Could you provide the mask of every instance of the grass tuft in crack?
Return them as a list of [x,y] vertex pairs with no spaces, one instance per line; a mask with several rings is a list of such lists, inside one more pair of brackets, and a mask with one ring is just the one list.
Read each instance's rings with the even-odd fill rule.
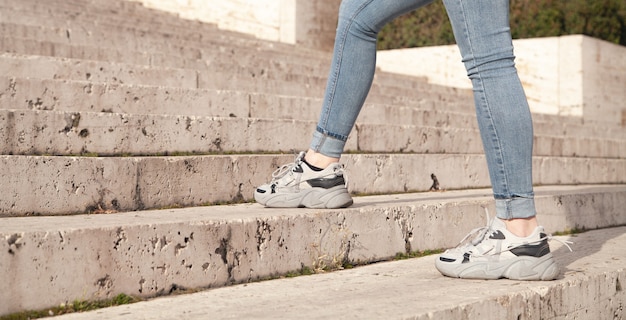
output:
[[36,311],[25,311],[4,316],[0,316],[0,320],[22,320],[42,318],[78,312],[84,312],[109,307],[129,304],[141,301],[142,299],[131,296],[122,293],[111,299],[94,301],[76,300],[70,303],[66,303],[59,305],[59,306]]
[[400,252],[396,253],[394,260],[403,260],[407,259],[423,257],[431,255],[440,254],[444,252],[446,250],[442,249],[435,249],[435,250],[413,251],[408,253]]

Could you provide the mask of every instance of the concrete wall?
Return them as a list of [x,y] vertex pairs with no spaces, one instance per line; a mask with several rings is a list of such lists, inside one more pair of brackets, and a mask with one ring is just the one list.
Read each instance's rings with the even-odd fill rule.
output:
[[250,34],[263,39],[295,44],[302,44],[308,47],[324,50],[331,50],[333,43],[340,0],[325,0],[321,1],[303,0],[230,0],[226,1],[210,0],[129,0],[143,3],[147,7],[173,12],[184,18],[217,24],[219,28]]
[[582,93],[584,104],[584,113],[585,119],[621,123],[622,126],[626,126],[626,47],[621,46],[587,37],[580,37],[582,41]]
[[[514,41],[517,68],[533,112],[583,117],[587,120],[613,123],[626,126],[626,48],[600,40],[580,35],[567,36],[518,40]],[[471,88],[471,84],[467,77],[456,45],[447,46],[416,48],[381,51],[378,55],[378,67],[385,71],[425,77],[432,83],[461,88]]]

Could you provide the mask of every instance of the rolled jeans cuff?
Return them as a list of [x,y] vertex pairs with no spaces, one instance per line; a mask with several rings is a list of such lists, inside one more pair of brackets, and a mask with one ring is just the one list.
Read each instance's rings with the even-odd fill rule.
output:
[[531,194],[531,196],[521,197],[516,197],[505,199],[495,199],[496,212],[496,216],[501,219],[506,220],[514,219],[519,218],[530,218],[536,216],[536,210],[535,205],[534,198]]
[[315,130],[310,146],[313,151],[320,153],[326,156],[336,158],[340,158],[342,153],[345,146],[345,141],[331,137],[332,136],[325,135]]

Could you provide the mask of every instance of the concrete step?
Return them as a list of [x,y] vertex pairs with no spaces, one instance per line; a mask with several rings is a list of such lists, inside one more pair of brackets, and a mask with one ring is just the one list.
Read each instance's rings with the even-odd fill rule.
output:
[[[73,112],[103,112],[133,114],[160,114],[164,115],[267,118],[317,121],[320,108],[322,104],[321,98],[289,96],[229,90],[172,88],[140,85],[110,84],[94,83],[87,81],[0,77],[0,104],[0,108],[11,109],[51,110]],[[459,108],[451,102],[428,100],[425,94],[423,102],[416,106],[403,106],[387,104],[366,103],[356,123],[389,123],[410,125],[477,129],[475,114],[450,111]],[[534,115],[534,131],[540,135],[590,137],[601,139],[622,140],[626,139],[626,128],[590,123],[578,123],[557,117]]]
[[[211,52],[224,46],[228,47],[229,51],[251,51],[284,53],[290,52],[288,59],[300,58],[316,61],[325,60],[329,65],[330,57],[329,53],[306,49],[291,45],[252,38],[248,35],[218,30],[201,33],[194,32],[194,36],[188,37],[166,26],[164,31],[158,31],[163,28],[157,24],[150,24],[142,28],[140,23],[129,25],[125,23],[111,22],[98,22],[96,18],[76,19],[71,14],[68,18],[59,17],[42,21],[36,20],[43,16],[48,17],[50,15],[27,11],[25,12],[8,12],[3,22],[3,29],[11,34],[20,37],[33,40],[48,41],[65,44],[78,44],[123,49],[136,51],[163,52],[176,55],[180,58],[198,58],[200,53],[201,49]],[[195,24],[184,27],[191,30],[195,30]]]
[[82,60],[90,60],[116,62],[120,62],[139,65],[154,66],[179,69],[193,69],[198,66],[205,66],[204,62],[199,60],[176,58],[176,57],[155,52],[140,52],[128,50],[116,50],[103,47],[74,44],[68,44],[20,38],[14,36],[8,37],[4,36],[0,38],[0,47],[3,52],[12,53],[22,55],[29,55],[55,57]]
[[[48,12],[51,10],[55,10],[63,12],[63,14],[67,14],[73,10],[76,11],[76,4],[70,4],[69,7],[64,8],[62,3],[60,7],[59,4],[54,4],[50,5],[46,3],[43,6],[43,12]],[[238,46],[236,51],[238,52],[242,50],[246,51],[250,51],[251,46],[252,47],[257,51],[266,47],[260,44],[256,44],[252,46],[248,43],[244,42],[242,46]],[[322,56],[323,64],[324,65],[328,64],[329,57],[328,53],[323,53],[320,55],[311,55],[309,50],[302,51],[306,53],[310,56],[314,56],[318,61]],[[66,30],[61,30],[58,28],[52,30],[52,34],[61,39],[67,41],[67,37]],[[177,61],[186,61],[186,59],[175,59],[162,57],[150,59],[154,61],[158,61],[171,64]],[[229,33],[234,35],[233,36],[229,36],[225,42],[222,42],[227,44],[231,47],[236,44],[232,41],[232,38],[238,38],[240,34],[234,33]],[[282,44],[276,44],[278,47],[271,43],[271,44],[268,48],[274,53],[281,52],[277,48],[285,49]],[[37,33],[30,29],[25,31],[20,29],[21,30],[13,30],[16,31],[21,31],[19,32],[13,32],[13,34],[17,33],[19,34],[32,36],[32,33]],[[33,11],[33,6],[37,7],[41,5],[40,3],[34,2],[27,5],[27,11]],[[292,49],[298,49],[295,47],[290,49],[290,55],[287,56],[283,55],[283,59],[291,57],[297,55],[301,56],[299,52],[294,53]],[[92,23],[95,17],[92,17],[88,19],[81,19],[82,23]],[[184,25],[183,28],[189,29],[188,23],[192,24],[196,22],[187,22],[183,20],[182,24]],[[59,50],[56,48],[58,50],[48,50],[53,52],[55,51],[59,52],[68,51],[83,51],[81,50],[71,50],[66,48],[65,50]],[[410,83],[414,81],[408,81],[401,79],[397,79],[396,83]],[[195,36],[190,39],[198,43],[205,43],[198,40],[196,32]],[[192,60],[187,67],[192,68],[197,62],[196,60]],[[40,30],[37,28],[46,28],[39,25],[34,25],[36,26],[31,26],[31,29]],[[96,24],[92,27],[99,29],[108,30],[107,28],[103,28]],[[96,40],[99,47],[95,49],[101,49],[101,40]],[[382,76],[377,78],[399,78],[395,75],[391,77]],[[26,19],[26,22],[31,23],[37,19]],[[50,32],[43,37],[45,39],[50,39]],[[145,38],[145,35],[137,35],[136,39],[137,38],[141,39]],[[240,36],[246,41],[250,38],[245,35]],[[169,33],[165,34],[166,37],[171,38],[173,35]],[[206,40],[211,42],[211,37],[214,35],[209,35]],[[22,26],[14,25],[15,28],[20,27],[26,28],[30,26]],[[135,12],[131,10],[131,14],[128,16],[134,17]],[[88,2],[80,1],[78,2],[84,5],[88,4]],[[137,24],[135,23],[126,26],[131,28]],[[313,70],[324,70],[325,68],[313,68]],[[224,31],[220,30],[218,34],[221,35],[225,33]],[[116,4],[118,5],[112,5],[116,8],[119,9],[120,4]],[[170,41],[156,41],[162,44]],[[144,29],[139,28],[138,31],[146,32]],[[309,65],[311,61],[307,61],[304,65]],[[210,45],[209,48],[213,48],[217,46],[214,45]],[[148,10],[149,14],[157,14]],[[446,92],[445,96],[449,96],[450,92]],[[120,50],[123,52],[127,52],[129,50]],[[189,43],[187,43],[185,47],[189,47]],[[130,61],[127,57],[124,61]],[[124,4],[121,4],[121,8],[125,6]],[[123,32],[123,34],[127,34],[129,32]],[[118,57],[120,53],[114,55]],[[94,5],[92,2],[88,5]],[[181,65],[177,65],[176,67],[181,67]],[[467,104],[464,106],[470,106],[470,104]],[[85,12],[79,11],[80,14]],[[179,32],[177,29],[175,34]],[[463,109],[470,110],[465,107]],[[206,45],[203,50],[206,50]],[[433,91],[433,88],[428,89]],[[573,132],[577,129],[572,129]],[[131,9],[135,7],[132,5]],[[15,16],[21,16],[19,15],[12,15]],[[50,49],[47,45],[46,48]],[[148,23],[154,23],[153,21]],[[269,43],[269,42],[265,41],[265,43]],[[255,65],[254,63],[249,65]],[[461,109],[456,111],[462,111]],[[126,44],[126,41],[123,42]],[[241,59],[241,56],[238,57]],[[68,17],[72,17],[71,15]]]
[[[129,45],[128,33],[120,32],[124,37],[111,45],[105,41],[114,41],[112,37],[105,34],[95,37],[90,30],[86,35],[87,39],[68,39],[65,30],[48,28],[40,26],[24,26],[5,23],[0,26],[7,30],[6,34],[12,34],[11,38],[3,40],[5,50],[24,54],[57,55],[65,53],[66,57],[77,58],[77,54],[84,54],[86,45],[92,51],[97,50],[98,54],[90,53],[89,57],[104,55],[110,57],[125,57],[124,62],[137,61],[144,63],[161,63],[167,66],[198,66],[203,64],[193,60],[200,59],[212,62],[209,67],[219,72],[222,64],[228,69],[233,67],[233,61],[237,61],[235,65],[253,69],[249,72],[259,75],[265,72],[278,72],[277,68],[288,68],[290,73],[321,77],[326,77],[328,68],[330,64],[330,57],[328,53],[322,53],[314,55],[303,55],[293,54],[293,50],[281,52],[274,48],[265,49],[247,44],[237,47],[230,42],[221,43],[217,45],[210,40],[208,44],[193,42],[176,45],[169,39],[161,39],[149,41],[137,36],[132,38],[141,41],[141,47],[134,47]],[[374,91],[378,85],[392,86],[413,89],[420,89],[426,87],[430,90],[440,91],[449,97],[460,91],[468,91],[429,85],[422,81],[416,82],[417,78],[379,72],[374,84]],[[106,54],[101,53],[107,45],[117,52]],[[137,52],[138,57],[126,58],[133,52]],[[154,56],[145,56],[149,54],[154,51]],[[102,32],[111,33],[108,28]]]
[[[279,210],[262,208],[259,204],[250,204],[122,213],[51,217],[0,218],[0,236],[6,240],[0,243],[0,280],[12,290],[0,290],[0,315],[20,310],[41,309],[78,299],[89,300],[111,297],[120,293],[148,297],[169,293],[176,288],[211,288],[266,279],[307,267],[313,269],[323,265],[361,264],[386,260],[400,253],[454,246],[469,229],[484,225],[484,208],[494,211],[489,189],[365,197],[357,197],[352,208],[337,210],[285,209]],[[626,204],[626,185],[603,185],[605,186],[538,187],[536,201],[541,221],[548,233],[565,230],[604,228],[626,224],[623,208]],[[614,262],[623,267],[623,254],[616,254],[613,259],[593,260],[589,268],[608,266]],[[599,233],[604,236],[611,234],[605,230]],[[433,272],[429,267],[421,272]],[[560,256],[564,249],[554,253]],[[599,250],[600,243],[592,249]],[[566,279],[573,274],[566,272]]]
[[19,3],[3,0],[0,4],[0,11],[7,15],[8,21],[18,21],[24,24],[32,24],[34,20],[29,20],[34,16],[47,16],[51,19],[37,23],[44,25],[66,27],[71,22],[80,21],[87,24],[111,24],[119,26],[133,27],[138,30],[149,32],[149,31],[187,39],[200,40],[203,33],[211,33],[220,31],[214,24],[182,19],[176,14],[148,8],[139,3],[130,1],[110,1],[104,6],[97,2],[91,1],[49,1],[45,2],[23,1]]
[[[177,15],[133,5],[132,10],[121,8],[98,10],[93,3],[70,4],[61,1],[37,2],[28,1],[23,8],[9,1],[4,0],[5,4],[0,11],[5,13],[6,21],[26,25],[37,25],[55,28],[68,28],[68,26],[86,26],[90,29],[99,30],[109,28],[113,31],[121,30],[127,34],[137,34],[140,39],[150,39],[158,37],[176,41],[180,40],[201,43],[213,39],[220,39],[225,43],[230,42],[234,45],[243,45],[251,47],[268,48],[274,48],[283,52],[290,48],[294,54],[315,55],[323,52],[307,48],[303,48],[277,42],[256,39],[252,36],[240,33],[216,28],[213,24],[181,19]],[[49,17],[44,21],[36,21],[36,17]],[[80,28],[71,28],[70,32],[80,32]]]
[[[199,69],[178,69],[121,63],[26,55],[3,53],[0,57],[0,71],[7,75],[18,75],[24,78],[88,81],[94,83],[121,84],[129,84],[186,88],[228,89],[241,91],[270,93],[293,96],[322,97],[327,78],[305,75],[293,74],[279,70],[269,73],[262,69],[254,70],[236,65],[230,68],[212,69],[211,64]],[[391,103],[395,101],[405,101],[419,104],[421,99],[433,97],[439,101],[468,101],[464,94],[458,95],[453,89],[450,95],[439,92],[430,92],[431,86],[426,85],[420,90],[382,85],[375,82],[372,88],[372,96],[368,98],[368,102],[377,103]]]
[[[94,83],[87,81],[0,77],[0,107],[5,109],[61,111],[76,112],[106,112],[132,114],[154,114],[188,116],[201,116],[266,118],[317,121],[322,103],[322,97],[316,98],[279,95],[267,93],[251,93],[237,90],[197,89],[177,88],[136,85]],[[461,127],[476,128],[475,114],[451,112],[447,109],[456,109],[452,104],[434,100],[428,101],[425,96],[423,102],[414,107],[385,104],[366,103],[358,119],[358,123],[384,123],[426,125],[441,127]]]
[[[178,288],[220,287],[275,277],[290,271],[339,263],[367,263],[390,259],[395,253],[453,246],[458,238],[437,235],[465,234],[467,227],[483,225],[483,206],[493,211],[489,189],[489,179],[476,128],[471,91],[428,85],[423,79],[378,72],[368,101],[347,150],[366,152],[381,150],[382,154],[346,154],[342,160],[346,165],[350,193],[403,195],[356,197],[354,206],[345,210],[271,210],[255,204],[223,205],[214,204],[251,201],[254,187],[267,181],[276,167],[293,160],[293,155],[257,154],[306,147],[318,114],[331,54],[254,38],[117,0],[16,1],[0,0],[0,51],[14,52],[1,54],[0,139],[3,143],[0,159],[0,239],[0,280],[12,289],[0,294],[0,315],[18,310],[43,308],[78,299],[100,299],[122,292],[147,298],[169,293]],[[625,224],[626,152],[620,129],[583,125],[581,120],[537,115],[538,123],[534,177],[535,184],[587,184],[570,187],[537,187],[537,204],[549,232],[578,228],[601,228]],[[406,193],[429,190],[433,172],[446,192]]]
[[[268,40],[265,46],[253,45],[245,42],[251,40],[245,35],[241,36],[243,43],[233,43],[232,38],[237,40],[238,36],[224,37],[221,32],[213,34],[204,34],[202,39],[195,39],[187,40],[174,38],[177,34],[163,34],[147,33],[143,30],[137,30],[135,26],[122,28],[118,25],[112,26],[104,26],[88,21],[79,24],[80,29],[75,31],[68,26],[60,27],[52,27],[38,24],[29,19],[23,23],[6,21],[0,22],[0,29],[6,38],[12,38],[77,46],[92,46],[100,48],[124,50],[134,52],[165,53],[177,59],[217,59],[220,54],[225,55],[229,54],[236,59],[245,61],[254,58],[254,54],[275,54],[284,58],[283,62],[297,63],[303,66],[309,66],[312,72],[322,72],[327,73],[327,68],[330,64],[331,53],[304,50],[292,45],[288,48],[282,48],[290,45],[280,44],[280,48],[267,45]],[[280,49],[295,49],[296,53]],[[318,70],[322,65],[326,68]]]
[[[120,28],[119,23],[104,27],[93,22],[98,16],[91,19],[85,19],[77,23],[82,25],[76,30],[85,29],[90,30],[82,36],[85,36],[100,47],[104,45],[101,41],[109,41],[119,35],[124,38],[117,42],[128,51],[129,47],[129,41],[138,41],[142,43],[150,43],[149,48],[159,47],[159,51],[164,51],[160,48],[179,39],[171,39],[178,34],[168,34],[158,35],[158,32],[154,32],[153,28],[149,29],[150,32],[146,34],[146,30],[136,29],[136,23],[122,28],[129,28],[131,32],[127,29],[115,32],[115,28]],[[301,59],[305,57],[311,57],[318,61],[322,58],[324,67],[328,65],[330,60],[330,55],[326,52],[318,52],[307,49],[302,49],[296,46],[291,46],[283,44],[256,40],[257,42],[251,43],[248,36],[242,36],[243,42],[239,46],[237,41],[232,41],[239,38],[238,34],[232,36],[228,36],[225,40],[220,42],[230,47],[237,46],[237,51],[244,50],[259,50],[268,49],[274,52],[287,52],[291,53],[285,58],[297,57]],[[215,47],[214,41],[225,33],[222,29],[219,32],[210,34],[200,41],[195,37],[188,42],[182,43],[176,51],[180,52],[181,49],[192,48],[201,48],[206,49]],[[16,19],[23,19],[21,22],[28,25],[20,26],[26,28],[30,24],[34,29],[27,31],[19,31],[14,33],[26,36],[32,36],[38,32],[32,30],[46,29],[41,24],[54,23],[55,19],[49,19],[44,23],[40,23],[32,24],[36,19],[25,19],[21,18],[25,14],[37,14],[32,12],[30,5],[27,10],[22,14],[17,14],[9,15]],[[53,32],[47,32],[56,40],[69,42],[71,37],[68,33],[67,26],[62,25],[49,28]],[[58,5],[54,5],[50,8],[46,7],[44,11],[48,13],[55,10],[60,10]],[[133,29],[141,32],[133,37],[131,36]],[[39,36],[40,39],[51,39],[50,35]],[[104,32],[107,33],[100,36],[94,34],[94,32]],[[150,40],[152,35],[158,37],[156,40]],[[67,17],[71,20],[75,17],[71,14]],[[61,10],[63,14],[68,14],[65,10]],[[72,39],[72,41],[83,41],[79,39]],[[326,67],[319,69],[320,70],[326,71]],[[305,63],[305,65],[311,65],[311,63]],[[398,82],[399,85],[404,82]],[[132,40],[128,40],[129,36]]]
[[270,92],[298,96],[310,96],[312,90],[318,97],[326,81],[322,78],[279,73],[260,76],[245,68],[238,68],[235,64],[232,71],[217,71],[207,72],[207,67],[201,72],[189,69],[178,69],[102,61],[82,60],[52,57],[20,55],[5,53],[0,55],[0,71],[7,75],[18,75],[25,78],[50,79],[84,81],[106,84],[131,84],[193,89],[197,88],[234,89],[252,92]]
[[[9,217],[36,215],[61,215],[100,212],[113,212],[175,207],[184,207],[233,202],[252,201],[254,188],[269,181],[273,171],[282,165],[293,161],[294,155],[229,155],[154,157],[65,157],[0,155],[0,195],[0,216]],[[470,189],[490,187],[490,183],[484,155],[438,154],[345,154],[341,161],[345,163],[349,191],[354,194],[390,194],[429,190],[433,183],[430,176],[435,173],[443,190]],[[626,159],[533,157],[533,182],[538,185],[569,184],[573,185],[613,183],[626,184]]]
[[[113,62],[134,63],[159,67],[192,68],[203,70],[219,72],[227,71],[231,68],[246,68],[251,73],[257,74],[282,72],[321,77],[326,77],[328,70],[329,63],[319,58],[309,58],[279,53],[275,50],[269,51],[261,51],[253,47],[236,48],[226,45],[213,45],[198,49],[184,45],[176,46],[165,40],[152,44],[147,44],[145,48],[132,48],[126,45],[129,40],[121,39],[119,44],[106,44],[102,39],[94,38],[89,41],[67,40],[63,30],[53,29],[39,35],[22,34],[27,32],[14,31],[5,24],[0,24],[3,30],[3,34],[8,36],[3,37],[0,48],[6,52],[30,55],[38,55],[85,59],[94,59]],[[38,30],[43,27],[32,27]],[[103,39],[111,39],[104,35]],[[398,80],[398,85],[404,84]]]
[[33,16],[47,16],[51,18],[41,22],[40,25],[56,27],[66,27],[69,23],[78,22],[86,24],[107,24],[130,28],[159,35],[165,35],[171,38],[179,38],[193,40],[201,40],[204,34],[220,33],[225,35],[236,34],[240,38],[246,37],[252,40],[257,40],[252,36],[218,29],[215,24],[180,18],[177,14],[145,7],[140,3],[129,1],[109,1],[112,5],[105,4],[105,6],[93,1],[56,1],[38,2],[25,0],[19,3],[13,3],[9,0],[2,0],[0,4],[0,11],[7,13],[14,13],[17,17],[11,18],[24,24],[32,24],[32,20],[27,19]]
[[384,262],[342,271],[238,285],[202,291],[197,293],[158,298],[144,302],[88,312],[53,317],[58,320],[101,319],[215,319],[462,319],[524,319],[543,320],[566,319],[623,319],[626,315],[626,292],[622,285],[626,281],[625,258],[626,227],[617,227],[568,236],[554,237],[562,241],[574,241],[572,253],[556,240],[550,243],[557,262],[563,270],[562,276],[555,281],[533,282],[502,280],[493,281],[461,280],[441,276],[434,268],[435,256],[400,261]]
[[3,53],[0,56],[0,72],[4,75],[19,76],[23,78],[50,79],[87,81],[95,83],[148,85],[185,88],[198,88],[199,76],[195,70],[161,68],[138,65],[89,60],[81,60],[40,56],[22,55]]
[[[473,117],[473,101],[463,93],[457,92],[452,88],[446,88],[424,84],[418,79],[392,74],[378,73],[374,81],[375,85],[365,104],[394,104],[417,107],[432,110],[441,110],[444,103],[446,110],[464,114],[468,117]],[[150,65],[155,64],[159,67],[188,69],[201,70],[207,68],[211,69],[215,80],[209,86],[214,87],[223,87],[227,82],[223,80],[234,77],[226,74],[225,67],[217,71],[203,61],[199,60],[178,59],[148,56],[143,52],[141,56],[132,55],[126,50],[117,50],[110,54],[98,47],[85,48],[73,46],[63,49],[45,46],[40,50],[14,50],[20,53],[36,51],[40,54],[48,54],[52,55],[67,51],[66,57],[77,60],[95,60],[125,62]],[[608,126],[602,123],[583,122],[581,118],[556,116],[541,114],[534,114],[536,131],[550,135],[568,135],[577,134],[596,137],[604,136],[619,139],[626,136],[624,127]],[[388,93],[388,89],[383,85],[394,78],[403,83],[413,83],[414,87],[411,93],[399,92],[393,97],[376,92]],[[300,117],[302,110],[293,112],[295,105],[289,102],[288,112],[277,112],[273,108],[265,114],[278,115],[282,118],[293,118],[296,113],[301,120],[316,118],[318,113],[310,110]],[[319,100],[322,95],[322,88],[312,89],[308,86],[296,84],[291,92],[300,93],[303,98]],[[236,81],[236,85],[232,86],[236,91],[245,90],[257,92],[257,96],[266,91],[252,83],[248,81]],[[377,110],[374,117],[359,117],[365,122],[372,122],[381,117],[388,118],[389,112]],[[415,118],[411,116],[407,117],[403,115],[394,119],[393,123],[403,123],[410,124],[405,120]],[[12,43],[3,47],[20,48],[15,43],[15,38],[4,38]],[[250,77],[250,70],[243,71],[244,77]],[[274,87],[283,88],[283,84],[277,83]],[[319,109],[321,102],[315,104],[315,109]],[[258,69],[257,74],[265,73],[265,71]],[[267,117],[258,113],[255,117]],[[364,110],[372,110],[367,105]],[[100,110],[108,110],[112,108],[106,107]],[[163,90],[172,91],[171,87]],[[305,103],[305,110],[310,104]],[[35,47],[42,43],[34,43]],[[102,85],[108,86],[108,84],[95,83]],[[281,73],[275,70],[271,73]],[[417,125],[421,122],[412,122]],[[320,80],[318,86],[324,81]],[[109,78],[104,77],[104,82]],[[440,125],[436,120],[435,125]],[[18,55],[18,59],[24,56]],[[89,82],[94,86],[93,81]]]
[[[153,114],[143,115],[94,112],[70,112],[0,109],[0,123],[5,130],[0,130],[0,153],[20,155],[77,155],[91,153],[102,155],[157,155],[167,153],[205,153],[274,151],[287,152],[304,148],[310,142],[310,135],[314,130],[317,121],[223,117],[182,116]],[[346,143],[345,152],[390,153],[404,152],[411,153],[445,153],[478,154],[483,152],[480,134],[477,129],[452,127],[446,128],[427,126],[359,123]],[[533,154],[540,156],[608,158],[626,159],[626,140],[617,140],[606,138],[543,135],[536,133]]]
[[[2,48],[8,52],[23,54],[55,56],[78,59],[91,59],[107,61],[143,64],[157,66],[180,68],[205,69],[216,72],[232,71],[233,67],[246,67],[250,73],[259,75],[278,72],[321,77],[326,78],[330,63],[329,54],[311,57],[285,53],[275,49],[261,50],[257,47],[246,46],[236,47],[229,43],[216,45],[187,44],[173,48],[169,43],[162,40],[156,42],[147,48],[131,50],[125,46],[128,40],[121,41],[121,47],[104,48],[101,40],[97,38],[77,44],[75,39],[70,42],[62,29],[50,29],[45,32],[45,27],[34,26],[24,31],[25,26],[2,23],[0,27],[7,30],[3,33],[12,35],[2,39]],[[463,97],[467,96],[467,91],[431,85],[419,78],[387,73],[379,71],[374,81],[374,90],[378,85],[393,86],[426,92],[440,93],[446,95],[448,99],[464,91]],[[188,54],[181,53],[193,45],[199,48]],[[172,52],[167,52],[168,47]]]

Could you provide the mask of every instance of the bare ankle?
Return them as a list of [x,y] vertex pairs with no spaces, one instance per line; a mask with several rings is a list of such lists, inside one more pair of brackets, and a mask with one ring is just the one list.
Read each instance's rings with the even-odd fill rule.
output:
[[519,237],[527,237],[531,235],[534,231],[538,225],[538,221],[537,221],[536,217],[532,217],[528,218],[518,218],[507,220],[503,220],[505,224],[508,231]]

